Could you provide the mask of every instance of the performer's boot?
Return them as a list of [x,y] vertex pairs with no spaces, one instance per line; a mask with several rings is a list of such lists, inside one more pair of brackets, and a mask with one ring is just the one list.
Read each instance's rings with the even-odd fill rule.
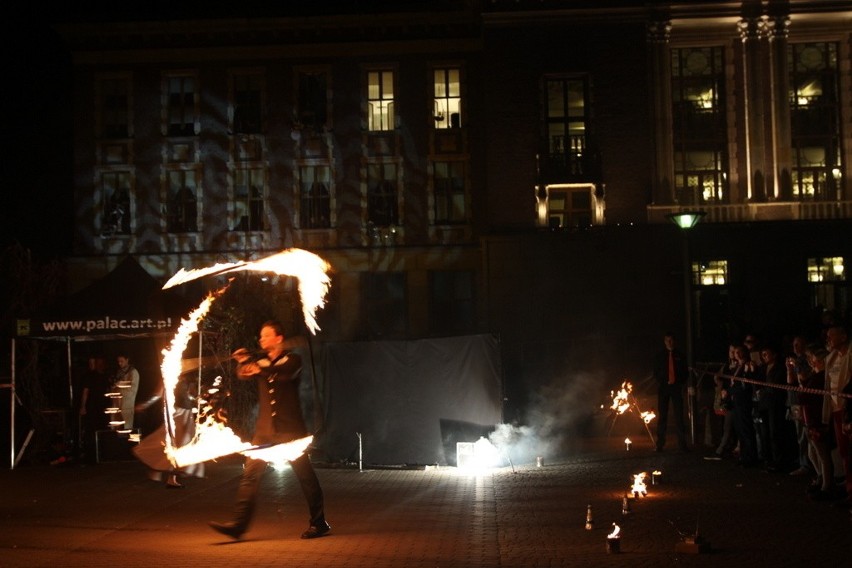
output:
[[209,521],[209,526],[220,533],[235,539],[239,539],[246,530],[252,517],[254,506],[251,501],[238,501],[235,507],[233,521],[221,523],[223,522]]

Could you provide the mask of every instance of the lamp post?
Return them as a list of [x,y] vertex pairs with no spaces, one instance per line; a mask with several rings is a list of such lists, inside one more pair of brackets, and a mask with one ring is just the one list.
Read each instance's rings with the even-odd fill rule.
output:
[[682,252],[683,282],[685,321],[686,354],[689,373],[687,397],[690,426],[690,435],[692,444],[695,445],[695,417],[694,413],[696,393],[692,369],[694,364],[693,341],[691,264],[689,244],[689,232],[707,213],[703,211],[682,211],[667,215],[667,218],[681,228],[684,234]]

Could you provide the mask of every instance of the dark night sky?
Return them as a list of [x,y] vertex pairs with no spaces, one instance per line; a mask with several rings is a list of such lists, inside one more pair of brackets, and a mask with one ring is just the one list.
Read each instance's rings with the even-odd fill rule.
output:
[[4,96],[9,104],[12,136],[7,139],[7,149],[5,193],[10,202],[3,210],[2,247],[17,241],[31,249],[37,257],[48,258],[67,255],[70,251],[72,158],[70,130],[71,118],[70,58],[46,20],[24,16],[5,21],[9,27],[4,34],[4,41],[9,42],[7,49],[7,82]]

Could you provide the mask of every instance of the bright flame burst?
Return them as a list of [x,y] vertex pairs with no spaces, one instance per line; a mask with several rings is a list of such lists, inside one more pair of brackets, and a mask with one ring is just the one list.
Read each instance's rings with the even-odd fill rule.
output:
[[640,413],[640,415],[645,424],[649,424],[655,417],[656,419],[656,414],[652,411],[645,411]]
[[647,477],[647,472],[642,472],[633,476],[634,480],[633,484],[631,488],[631,492],[636,496],[647,496],[647,487],[643,480]]
[[629,400],[629,396],[633,388],[631,382],[623,382],[619,391],[611,391],[612,399],[612,404],[610,408],[620,414],[622,414],[630,408],[631,404]]
[[[196,433],[191,443],[175,448],[173,434],[175,427],[172,412],[175,391],[182,369],[181,360],[191,335],[197,331],[201,321],[209,311],[214,301],[226,291],[227,287],[209,295],[182,321],[169,347],[163,350],[163,360],[161,368],[165,389],[164,412],[167,425],[165,452],[170,461],[177,467],[181,467],[236,453],[271,462],[289,461],[301,455],[313,440],[311,435],[285,444],[260,447],[244,442],[226,425],[216,419],[215,412],[202,412],[203,421],[196,425]],[[182,269],[164,285],[164,289],[208,275],[239,271],[272,272],[281,275],[297,276],[306,326],[315,334],[319,327],[315,319],[316,310],[323,306],[330,280],[327,272],[330,267],[328,263],[316,255],[300,249],[289,249],[257,261],[219,264],[212,267],[187,271]]]
[[239,271],[270,272],[280,275],[296,276],[299,281],[298,287],[303,309],[304,321],[313,334],[320,329],[315,319],[317,309],[323,306],[330,282],[328,272],[330,265],[319,256],[301,249],[288,249],[255,261],[241,261],[233,263],[220,263],[210,267],[189,270],[181,269],[162,287],[165,289],[209,275],[219,275]]

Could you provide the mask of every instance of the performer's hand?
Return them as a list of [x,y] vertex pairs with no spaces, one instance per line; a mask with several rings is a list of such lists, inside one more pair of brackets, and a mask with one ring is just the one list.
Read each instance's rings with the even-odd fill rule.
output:
[[242,376],[251,376],[259,374],[261,371],[260,366],[255,362],[241,364],[238,370],[238,374]]
[[244,348],[240,348],[232,353],[231,357],[235,359],[239,363],[245,363],[250,360],[251,356],[250,352]]

